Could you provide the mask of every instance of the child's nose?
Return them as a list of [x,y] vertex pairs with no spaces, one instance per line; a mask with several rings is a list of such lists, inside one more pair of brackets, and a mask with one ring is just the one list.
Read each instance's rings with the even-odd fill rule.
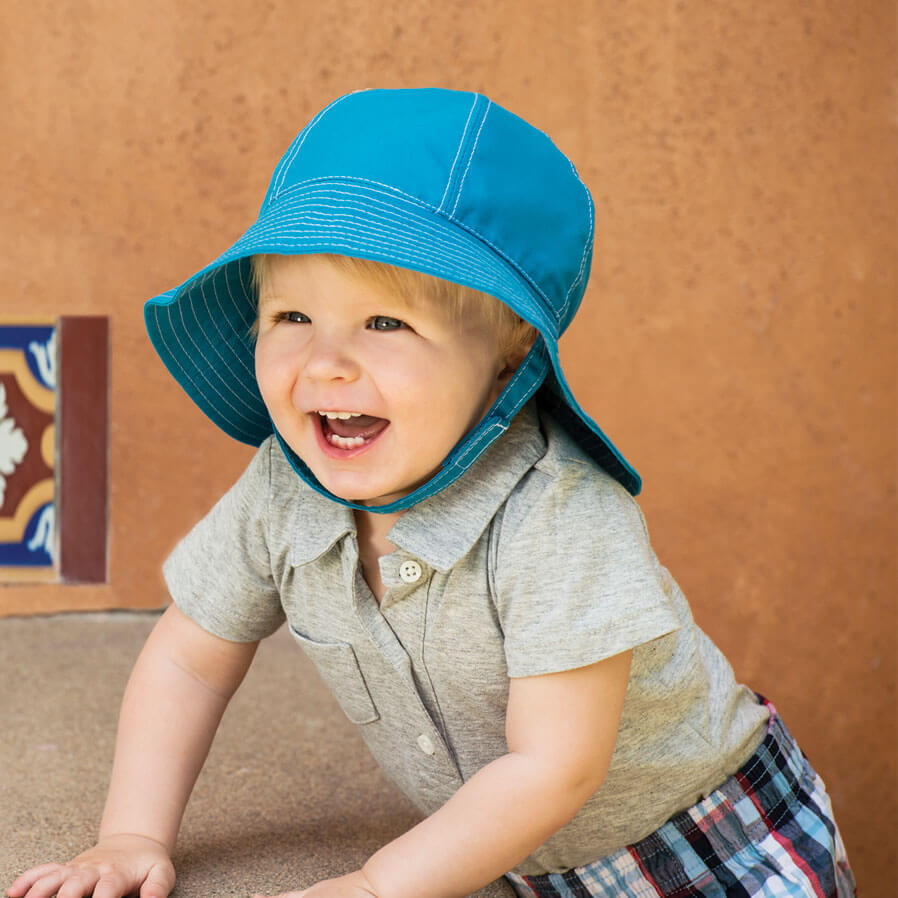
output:
[[306,379],[316,381],[331,381],[335,380],[350,381],[357,379],[360,372],[360,367],[348,349],[341,341],[331,339],[315,338],[310,346],[303,370],[303,375]]

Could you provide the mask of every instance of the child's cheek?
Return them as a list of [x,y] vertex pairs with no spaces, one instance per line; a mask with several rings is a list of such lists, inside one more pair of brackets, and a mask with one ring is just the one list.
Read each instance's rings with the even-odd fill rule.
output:
[[289,378],[289,373],[287,369],[287,357],[285,353],[277,351],[277,347],[270,338],[262,337],[257,348],[255,364],[256,379],[266,405],[270,407],[280,386],[282,388],[286,385]]

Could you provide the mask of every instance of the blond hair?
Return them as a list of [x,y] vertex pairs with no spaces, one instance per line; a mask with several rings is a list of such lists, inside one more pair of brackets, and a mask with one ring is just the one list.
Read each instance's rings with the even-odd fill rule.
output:
[[[315,256],[325,260],[340,272],[385,292],[412,308],[420,306],[422,302],[430,302],[446,312],[452,322],[459,324],[472,315],[478,316],[482,323],[494,331],[501,356],[506,363],[515,367],[522,361],[538,334],[534,327],[522,319],[502,301],[481,291],[424,273],[369,259],[322,253]],[[252,281],[257,300],[268,281],[272,262],[279,256],[261,254],[252,257]],[[251,329],[254,336],[258,331],[258,320]]]

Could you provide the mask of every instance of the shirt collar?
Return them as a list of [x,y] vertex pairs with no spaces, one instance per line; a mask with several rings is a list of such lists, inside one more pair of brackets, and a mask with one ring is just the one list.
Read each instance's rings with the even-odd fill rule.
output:
[[[402,515],[389,533],[388,539],[402,550],[442,572],[448,571],[471,549],[520,479],[546,452],[546,443],[540,428],[535,403],[529,402],[513,419],[506,433],[484,452],[465,474],[436,494],[414,505]],[[299,565],[310,563],[324,554],[347,534],[355,534],[356,529],[351,509],[327,498],[301,482],[292,517],[292,564]],[[284,474],[295,485],[298,478],[277,445],[271,448],[277,455]]]
[[437,494],[411,507],[397,522],[388,535],[389,540],[403,550],[442,572],[448,571],[470,550],[523,475],[546,453],[546,443],[540,428],[535,403],[529,402],[513,419],[506,433],[483,453],[465,474]]
[[294,566],[307,564],[322,556],[347,534],[355,534],[355,524],[351,509],[325,497],[300,480],[284,455],[279,445],[275,444],[272,451],[276,453],[286,482],[290,485],[286,495],[294,494],[297,498],[290,518],[292,535],[291,562]]

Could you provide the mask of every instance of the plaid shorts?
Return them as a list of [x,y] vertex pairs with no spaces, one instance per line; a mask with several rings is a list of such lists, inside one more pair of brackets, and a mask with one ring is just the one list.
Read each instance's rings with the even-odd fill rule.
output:
[[778,716],[772,704],[762,699],[771,711],[767,735],[753,756],[715,791],[694,806],[678,814],[646,838],[607,857],[565,872],[524,877],[513,873],[506,874],[520,898],[585,898],[589,896],[652,898],[687,898],[694,895],[704,898],[793,898],[848,898],[856,895],[855,883],[822,779],[817,775]]

